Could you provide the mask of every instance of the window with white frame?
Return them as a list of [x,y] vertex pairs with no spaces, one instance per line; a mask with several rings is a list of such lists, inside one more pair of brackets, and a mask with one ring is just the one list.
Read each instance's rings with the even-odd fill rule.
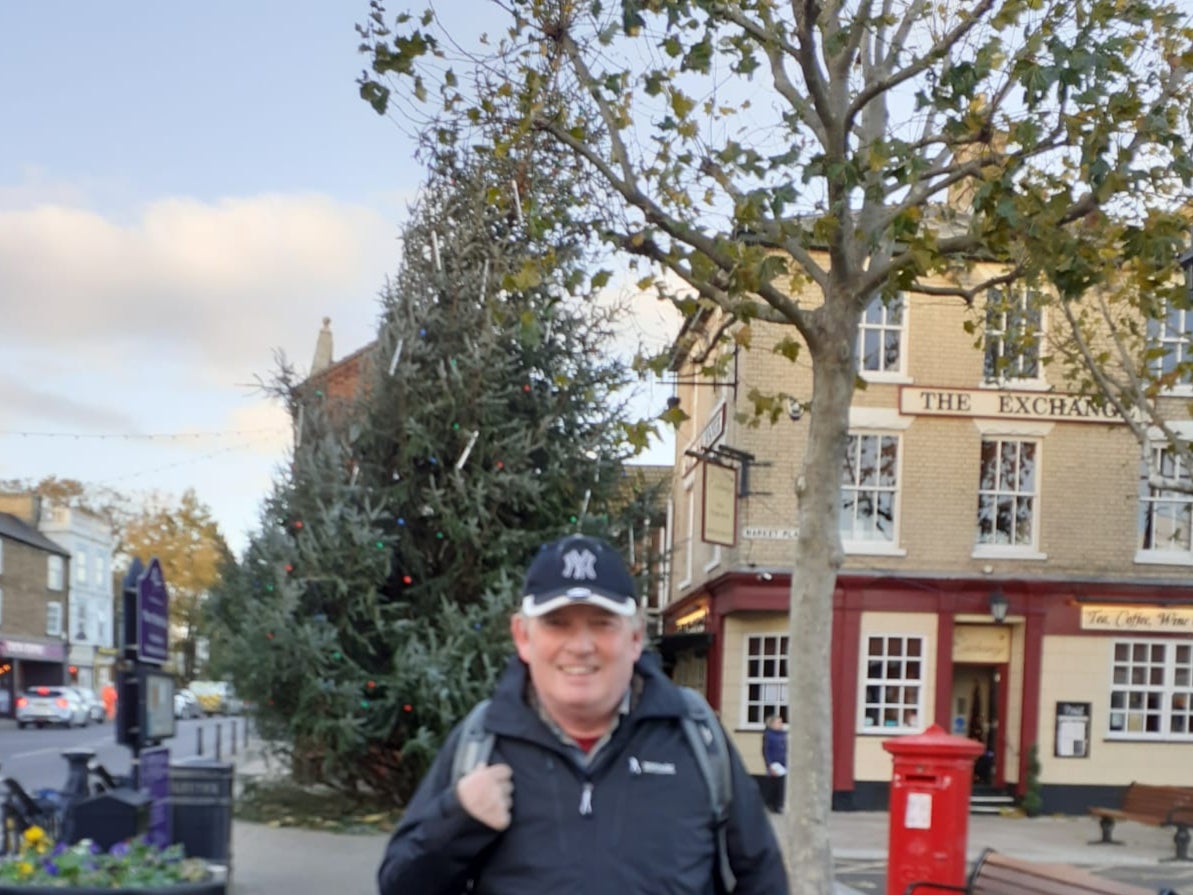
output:
[[68,610],[68,625],[67,630],[76,640],[83,640],[86,638],[79,635],[82,631],[81,620],[83,611],[80,605],[80,601],[76,598],[71,600],[71,604]]
[[65,563],[63,557],[54,554],[48,555],[47,568],[47,589],[54,591],[63,591],[64,585]]
[[94,586],[98,588],[104,588],[106,585],[106,564],[104,555],[98,552],[94,557],[93,570],[94,568]]
[[924,690],[924,637],[912,635],[877,634],[867,637],[866,653],[864,657],[861,722],[861,733],[911,732],[920,729],[923,711],[922,702]]
[[684,566],[681,571],[682,579],[677,586],[681,590],[686,587],[692,582],[694,573],[694,556],[696,548],[698,524],[694,484],[695,476],[689,476],[684,482],[684,487],[686,494],[686,544],[684,554]]
[[977,525],[977,545],[1022,548],[1034,547],[1036,541],[1036,518],[1038,507],[1038,478],[1037,471],[1040,445],[1038,441],[987,437],[981,443]]
[[75,553],[73,561],[75,568],[75,582],[81,584],[86,584],[87,580],[87,555],[85,551],[80,550]]
[[745,697],[743,701],[742,727],[761,729],[769,715],[779,714],[787,718],[788,650],[788,635],[770,634],[747,635],[745,647]]
[[46,635],[53,637],[59,637],[62,633],[62,603],[58,601],[51,601],[46,604]]
[[1134,738],[1169,739],[1193,740],[1193,645],[1186,641],[1118,640],[1113,643],[1112,680],[1108,718],[1109,735]]
[[992,289],[987,292],[986,316],[984,338],[984,356],[983,377],[987,383],[1003,383],[1016,380],[1036,380],[1041,378],[1040,349],[1042,333],[1041,297],[1037,291],[1023,287],[1010,290]]
[[1167,447],[1151,447],[1152,463],[1142,463],[1140,494],[1139,521],[1139,550],[1148,552],[1185,554],[1193,558],[1193,493],[1156,487],[1149,482],[1150,473],[1154,470],[1178,487],[1193,488],[1193,475],[1178,453]]
[[[1148,344],[1150,349],[1148,367],[1153,378],[1161,381],[1166,388],[1188,387],[1193,380],[1193,370],[1188,366],[1193,357],[1193,307],[1189,307],[1187,302],[1185,306],[1166,304],[1160,317],[1147,319]],[[1186,288],[1189,299],[1193,302],[1193,268],[1185,267]]]
[[900,438],[897,434],[849,434],[842,474],[842,500],[839,526],[842,541],[897,543],[898,457]]
[[881,296],[872,297],[865,310],[859,326],[857,352],[859,372],[863,374],[882,374],[895,375],[903,373],[904,365],[905,300],[901,294],[885,302]]

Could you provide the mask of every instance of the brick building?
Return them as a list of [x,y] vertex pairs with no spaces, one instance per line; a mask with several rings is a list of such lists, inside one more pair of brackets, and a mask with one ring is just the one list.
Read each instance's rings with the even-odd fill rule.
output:
[[[375,339],[339,360],[334,360],[334,347],[329,318],[325,317],[317,338],[309,375],[297,387],[296,394],[300,407],[299,427],[308,409],[317,407],[326,414],[331,425],[338,430],[347,427],[354,406],[369,378],[370,364],[374,363],[377,347]],[[295,439],[301,439],[301,432],[296,428]]]
[[70,579],[70,552],[13,514],[0,512],[0,716],[11,716],[16,695],[31,685],[63,683],[66,679],[67,642],[65,638]]
[[[1193,742],[1193,498],[1148,488],[1137,442],[1119,418],[1068,392],[1057,368],[1042,364],[1050,322],[1025,291],[1012,289],[970,310],[958,301],[910,295],[892,307],[872,302],[859,331],[859,374],[867,383],[853,399],[841,521],[845,560],[834,593],[832,647],[834,806],[839,809],[884,808],[891,765],[881,741],[935,724],[985,744],[976,779],[993,793],[1023,794],[1029,749],[1038,749],[1045,811],[1081,811],[1130,781],[1193,785],[1188,749]],[[677,344],[678,401],[690,418],[678,432],[664,646],[678,680],[705,690],[755,774],[761,774],[760,739],[765,715],[787,707],[787,612],[796,520],[793,484],[802,464],[811,382],[809,361],[791,362],[770,350],[788,331],[753,322],[751,349],[725,358],[718,380],[699,380],[691,362],[717,321],[698,320],[687,325]],[[745,396],[752,385],[796,396],[779,423],[751,428],[736,419],[751,408]],[[1189,351],[1185,311],[1170,316],[1178,350]]]

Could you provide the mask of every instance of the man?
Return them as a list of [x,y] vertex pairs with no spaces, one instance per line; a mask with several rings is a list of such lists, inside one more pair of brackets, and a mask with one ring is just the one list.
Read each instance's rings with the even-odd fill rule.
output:
[[762,743],[763,760],[767,770],[767,791],[764,799],[769,809],[776,813],[782,813],[784,800],[785,778],[787,771],[787,735],[781,716],[773,713],[766,720]]
[[[527,571],[522,609],[510,620],[516,653],[498,684],[484,723],[497,736],[489,763],[472,769],[453,784],[450,768],[461,729],[453,731],[415,794],[389,844],[379,872],[380,895],[459,895],[470,884],[478,895],[530,895],[550,893],[711,895],[718,890],[717,838],[708,789],[681,723],[686,711],[683,695],[649,658],[642,658],[643,627],[632,578],[617,551],[600,539],[573,535],[543,546]],[[789,891],[781,855],[758,792],[736,753],[730,748],[733,795],[727,822],[728,860],[737,879],[735,895],[785,895]]]

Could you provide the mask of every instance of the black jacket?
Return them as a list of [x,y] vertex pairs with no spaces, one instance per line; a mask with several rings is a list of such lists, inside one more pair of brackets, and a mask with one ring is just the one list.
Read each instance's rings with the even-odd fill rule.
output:
[[[379,872],[380,895],[460,895],[471,877],[478,895],[535,895],[540,892],[583,895],[711,895],[716,891],[716,848],[710,796],[679,721],[685,711],[682,695],[650,659],[639,662],[635,670],[643,679],[641,697],[588,767],[583,767],[578,751],[563,744],[524,701],[527,668],[515,657],[502,676],[486,716],[486,727],[498,734],[490,763],[507,763],[513,770],[514,792],[511,826],[500,834],[468,816],[457,801],[449,774],[460,727],[454,729],[416,792],[389,844]],[[733,799],[728,828],[729,860],[738,880],[737,895],[786,895],[789,890],[782,858],[756,786],[733,751]],[[585,786],[590,786],[591,813],[581,814],[580,805]]]

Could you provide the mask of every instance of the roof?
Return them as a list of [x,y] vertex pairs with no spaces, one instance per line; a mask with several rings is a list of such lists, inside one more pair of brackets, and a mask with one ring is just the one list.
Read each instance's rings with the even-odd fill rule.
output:
[[67,550],[15,516],[8,513],[0,513],[0,537],[21,542],[41,550],[69,558],[70,554]]
[[643,464],[627,463],[624,468],[627,474],[636,474],[642,478],[643,486],[652,487],[668,483],[672,478],[674,471],[674,465]]

